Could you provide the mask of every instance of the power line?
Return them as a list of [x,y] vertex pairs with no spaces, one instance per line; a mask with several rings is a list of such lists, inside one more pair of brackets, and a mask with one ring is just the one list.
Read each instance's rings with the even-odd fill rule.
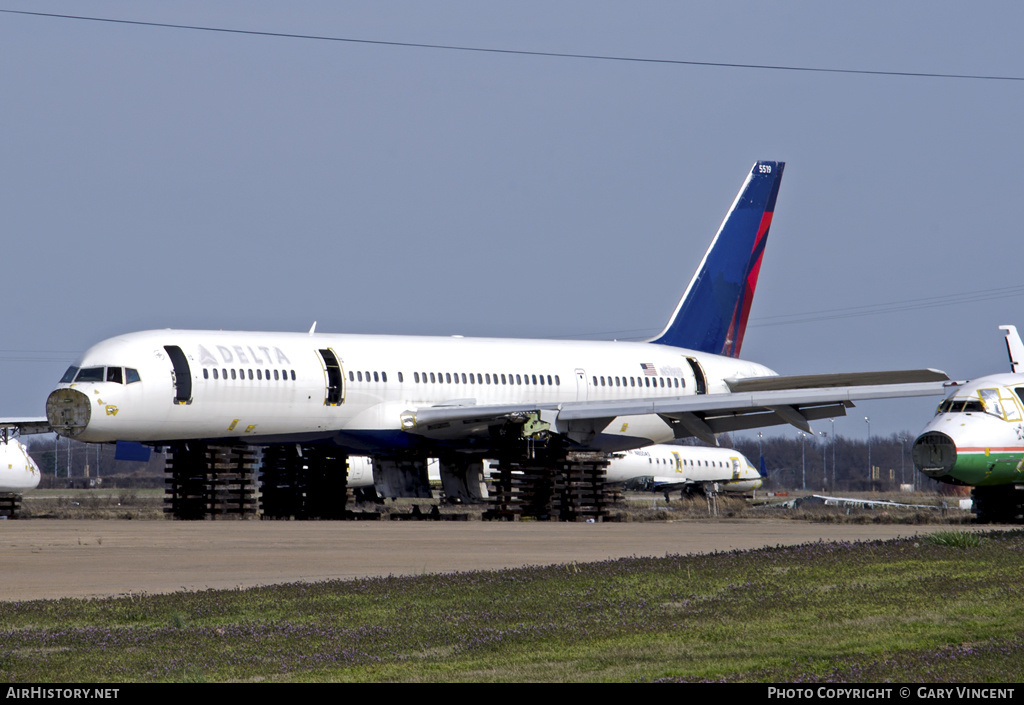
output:
[[748,327],[762,327],[848,318],[949,306],[998,299],[1024,296],[1024,285],[941,295],[939,296],[874,304],[764,317],[760,317],[750,323]]
[[709,67],[801,72],[900,77],[1000,81],[1024,81],[1022,76],[896,71],[830,68],[802,66],[719,62],[592,54],[524,50],[410,42],[405,42],[277,32],[142,21],[110,18],[0,9],[1,13],[151,27],[280,38],[336,42],[397,47],[541,57]]
[[[940,307],[946,307],[971,303],[1024,296],[1024,285],[947,294],[931,297],[885,302],[881,303],[778,315],[753,318],[748,324],[748,328],[766,327],[824,321],[846,318],[870,316]],[[570,338],[597,338],[613,336],[623,340],[636,340],[645,339],[657,334],[660,329],[636,329],[577,334],[566,336]]]

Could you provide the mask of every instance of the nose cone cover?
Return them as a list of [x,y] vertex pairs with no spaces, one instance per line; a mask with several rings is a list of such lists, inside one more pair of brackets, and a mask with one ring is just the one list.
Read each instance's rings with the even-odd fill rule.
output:
[[951,438],[943,433],[931,431],[921,435],[915,442],[912,451],[912,458],[916,468],[924,474],[937,479],[949,474],[956,462],[957,452],[955,444]]
[[65,388],[56,390],[49,395],[46,405],[46,414],[51,427],[60,435],[71,438],[81,434],[88,425],[91,417],[91,409],[88,397],[75,389]]

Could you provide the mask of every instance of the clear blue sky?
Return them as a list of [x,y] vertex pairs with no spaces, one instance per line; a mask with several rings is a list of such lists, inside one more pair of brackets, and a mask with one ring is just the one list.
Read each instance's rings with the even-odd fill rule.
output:
[[[963,379],[1008,369],[998,324],[1024,324],[1021,312],[1019,214],[1024,82],[820,73],[493,54],[192,31],[0,13],[0,206],[6,315],[0,346],[0,416],[42,414],[47,393],[80,351],[110,335],[152,327],[305,330],[317,319],[318,331],[637,339],[660,331],[750,166],[757,159],[785,160],[787,167],[742,356],[789,374],[929,366]],[[1009,2],[511,2],[64,2],[0,0],[0,7],[131,20],[376,40],[710,62],[885,71],[1024,76],[1024,4]],[[835,426],[838,433],[863,438],[868,414],[873,433],[918,432],[939,400],[935,398],[863,404]],[[856,306],[878,306],[871,315],[846,316]],[[798,323],[781,325],[773,317],[793,314]]]

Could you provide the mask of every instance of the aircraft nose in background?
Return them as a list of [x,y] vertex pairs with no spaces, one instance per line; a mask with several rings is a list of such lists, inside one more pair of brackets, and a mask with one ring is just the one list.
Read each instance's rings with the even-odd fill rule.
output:
[[934,431],[929,431],[924,433],[915,440],[912,451],[912,458],[917,470],[930,477],[941,477],[947,475],[957,462],[957,450],[954,441],[946,434]]
[[74,437],[82,433],[88,425],[91,417],[91,409],[88,397],[80,391],[68,388],[54,390],[48,397],[46,405],[46,416],[52,428],[61,435],[67,437]]

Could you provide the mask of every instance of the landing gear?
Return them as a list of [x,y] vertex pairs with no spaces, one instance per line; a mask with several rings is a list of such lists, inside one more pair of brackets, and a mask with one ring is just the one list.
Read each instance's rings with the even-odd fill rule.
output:
[[1024,523],[1024,485],[1003,485],[988,487],[975,487],[972,491],[973,504],[972,511],[976,515],[975,522],[979,524],[1000,523]]
[[230,516],[242,517],[255,516],[257,512],[256,491],[257,450],[247,446],[216,446],[201,442],[186,441],[171,444],[167,460],[164,511],[176,519],[194,520]]

